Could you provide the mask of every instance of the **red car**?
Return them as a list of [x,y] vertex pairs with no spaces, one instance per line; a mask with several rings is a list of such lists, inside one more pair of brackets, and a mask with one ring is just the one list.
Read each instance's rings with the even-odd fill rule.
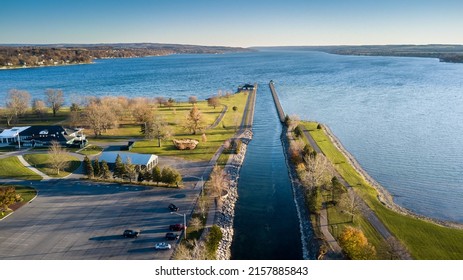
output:
[[175,225],[170,225],[169,228],[170,231],[180,231],[185,229],[185,226],[182,224],[173,224]]

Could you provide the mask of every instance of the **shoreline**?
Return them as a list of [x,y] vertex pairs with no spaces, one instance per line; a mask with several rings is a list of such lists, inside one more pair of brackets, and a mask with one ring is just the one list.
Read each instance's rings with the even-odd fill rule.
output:
[[0,70],[12,70],[31,69],[43,68],[56,67],[71,66],[80,65],[84,65],[95,64],[95,62],[93,60],[92,62],[84,63],[72,63],[64,64],[50,65],[46,65],[28,66],[4,66],[0,67]]
[[441,220],[423,215],[418,214],[406,208],[399,205],[394,201],[392,196],[387,189],[380,184],[367,173],[361,166],[352,154],[350,154],[346,148],[342,144],[342,143],[335,135],[327,125],[321,124],[323,130],[335,147],[345,156],[349,163],[363,179],[373,187],[378,193],[377,197],[380,203],[389,209],[397,213],[412,217],[418,219],[436,224],[442,226],[457,229],[463,229],[463,224],[455,222]]
[[216,255],[217,255],[217,260],[231,260],[231,246],[233,241],[234,231],[234,225],[235,207],[238,197],[239,177],[240,169],[244,161],[248,143],[252,140],[253,134],[251,130],[246,130],[241,136],[236,138],[241,140],[242,143],[239,152],[230,156],[224,169],[230,180],[227,190],[228,192],[224,198],[221,206],[218,212],[219,215],[215,223],[219,226],[222,232],[223,236],[219,243]]
[[293,195],[293,199],[297,211],[299,222],[299,228],[301,236],[302,254],[302,259],[305,260],[317,259],[320,254],[320,249],[323,242],[320,241],[321,236],[318,236],[315,229],[318,226],[312,222],[310,213],[306,204],[306,200],[304,192],[305,190],[298,178],[295,165],[290,160],[288,152],[290,144],[290,142],[295,139],[291,138],[291,134],[286,125],[282,125],[282,133],[280,139],[282,143],[283,151],[285,157],[285,161],[288,171],[288,175],[291,182],[291,186]]

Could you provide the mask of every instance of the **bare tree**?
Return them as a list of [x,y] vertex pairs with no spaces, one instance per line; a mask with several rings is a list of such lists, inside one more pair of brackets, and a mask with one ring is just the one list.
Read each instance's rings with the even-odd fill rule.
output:
[[92,102],[85,108],[84,113],[84,119],[85,123],[89,128],[93,130],[95,138],[102,135],[104,124],[103,126],[104,121],[105,113],[101,110],[99,105],[95,103]]
[[203,241],[198,241],[200,240],[192,239],[194,240],[190,241],[193,248],[192,247],[191,254],[191,259],[194,260],[206,260],[207,258],[207,252],[205,244]]
[[37,116],[42,117],[46,114],[47,110],[46,105],[44,101],[39,99],[34,99],[32,102],[32,110]]
[[311,187],[318,187],[330,183],[330,179],[332,178],[329,166],[329,163],[325,156],[321,154],[313,154],[311,155],[307,155],[304,157],[305,165],[305,171],[302,175],[302,181],[306,186]]
[[50,166],[51,168],[56,170],[57,175],[59,175],[60,171],[64,169],[68,166],[69,163],[66,158],[67,152],[61,147],[60,143],[56,141],[52,141],[48,153],[50,160]]
[[145,122],[142,126],[141,132],[145,135],[146,138],[151,139],[157,139],[158,141],[158,146],[161,147],[161,140],[163,140],[167,139],[172,136],[173,132],[171,128],[166,121],[163,116],[156,114],[152,117],[152,119],[147,122]]
[[56,116],[56,112],[59,111],[59,110],[64,103],[63,91],[61,90],[47,89],[46,92],[46,101],[47,105],[51,108],[53,112],[53,116]]
[[193,107],[187,115],[186,118],[184,125],[184,128],[189,131],[193,134],[195,134],[205,128],[204,119],[202,114],[195,104]]
[[228,176],[222,168],[216,165],[215,165],[210,176],[209,180],[211,193],[212,195],[220,198],[224,189],[228,186],[229,182]]
[[410,255],[403,244],[396,238],[392,236],[390,236],[390,237],[386,239],[387,245],[388,245],[387,252],[392,260],[408,259],[412,259]]
[[197,217],[192,218],[189,222],[189,227],[195,228],[199,228],[202,224],[202,221]]
[[186,243],[182,243],[182,242],[178,244],[175,250],[173,257],[176,260],[192,260],[191,252]]
[[83,114],[84,122],[88,127],[94,131],[95,137],[101,136],[103,132],[105,132],[109,129],[117,125],[117,117],[110,107],[101,104],[96,102],[91,102],[84,110]]
[[218,97],[214,96],[207,99],[208,106],[210,106],[214,108],[214,109],[218,106],[220,105],[220,99]]
[[339,204],[341,208],[342,208],[344,212],[351,215],[351,222],[354,222],[354,219],[357,214],[360,213],[361,209],[361,199],[355,194],[353,190],[349,190],[348,192],[342,195],[341,196],[340,202]]
[[107,108],[111,108],[112,113],[116,116],[119,121],[123,119],[126,115],[127,110],[128,106],[129,103],[127,98],[125,97],[121,97],[105,96],[107,97],[102,97],[100,101],[101,105]]
[[154,112],[153,108],[151,108],[150,104],[145,102],[137,102],[136,104],[132,105],[131,109],[132,111],[132,116],[135,118],[136,122],[142,124],[148,122],[153,118]]
[[197,97],[195,96],[190,96],[188,99],[188,101],[189,103],[194,105],[195,104],[197,103]]
[[7,116],[7,121],[9,126],[11,121],[11,120],[16,119],[25,113],[29,107],[30,101],[30,94],[26,91],[22,91],[14,89],[13,89],[8,92],[6,99],[6,112],[10,117]]
[[162,106],[166,104],[167,103],[167,99],[165,97],[159,96],[161,97],[156,97],[155,99],[155,103],[159,105],[157,106]]

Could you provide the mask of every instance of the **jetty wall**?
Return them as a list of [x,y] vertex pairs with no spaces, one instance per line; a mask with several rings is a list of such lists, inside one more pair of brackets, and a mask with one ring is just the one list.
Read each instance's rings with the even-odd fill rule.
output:
[[285,114],[281,105],[279,98],[275,89],[273,81],[270,81],[269,86],[274,100],[278,115],[281,122],[284,123],[285,119]]

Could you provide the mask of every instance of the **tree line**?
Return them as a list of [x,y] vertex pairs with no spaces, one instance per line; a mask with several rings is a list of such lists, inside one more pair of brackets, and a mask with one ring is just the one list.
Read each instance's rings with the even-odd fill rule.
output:
[[100,163],[98,158],[91,160],[86,156],[83,161],[84,171],[88,178],[93,179],[97,179],[108,180],[116,178],[117,179],[128,180],[130,183],[134,181],[143,182],[154,182],[159,186],[160,183],[164,185],[179,187],[182,181],[182,176],[176,169],[166,166],[161,169],[156,165],[152,170],[143,169],[133,164],[130,158],[127,158],[126,162],[124,163],[121,156],[118,153],[113,168],[111,169],[108,163],[103,159]]
[[0,67],[31,67],[60,65],[84,63],[91,63],[94,59],[109,58],[122,58],[152,56],[159,56],[180,53],[218,53],[244,51],[250,51],[242,48],[218,47],[177,45],[157,44],[115,44],[113,45],[85,45],[63,46],[54,45],[46,46],[0,46]]
[[[100,137],[110,129],[118,127],[121,122],[129,120],[139,125],[141,134],[146,138],[152,140],[157,140],[159,148],[163,141],[175,135],[172,123],[168,123],[165,117],[155,109],[161,107],[172,108],[176,102],[176,99],[159,96],[152,98],[139,97],[135,98],[129,98],[121,96],[106,96],[102,97],[87,96],[83,97],[73,97],[72,103],[69,110],[67,123],[72,127],[84,127],[89,129],[95,137]],[[4,108],[0,108],[0,118],[4,119],[8,127],[15,125],[27,113],[31,113],[38,118],[43,118],[51,112],[55,118],[65,103],[65,99],[63,91],[59,89],[46,89],[43,99],[37,98],[32,99],[29,92],[22,90],[12,89],[6,95]],[[182,120],[176,121],[178,125],[191,134],[203,133],[207,128],[204,115],[196,105],[197,101],[197,96],[190,96],[188,100],[192,107]],[[225,96],[219,94],[207,99],[207,104],[215,108],[221,105],[220,97],[227,97],[232,94],[227,92]],[[236,111],[236,105],[232,110]]]

